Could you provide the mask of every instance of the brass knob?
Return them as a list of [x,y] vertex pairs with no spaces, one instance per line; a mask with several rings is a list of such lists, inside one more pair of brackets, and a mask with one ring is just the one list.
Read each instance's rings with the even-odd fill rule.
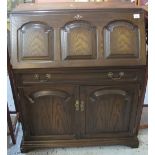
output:
[[76,100],[75,105],[75,111],[79,111],[79,100]]
[[45,75],[46,79],[51,79],[51,74],[47,74]]
[[81,101],[80,108],[82,113],[84,111],[85,107],[84,101]]

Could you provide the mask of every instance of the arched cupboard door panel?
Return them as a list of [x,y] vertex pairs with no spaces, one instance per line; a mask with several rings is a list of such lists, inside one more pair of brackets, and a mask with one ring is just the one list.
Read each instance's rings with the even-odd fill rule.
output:
[[68,23],[62,28],[61,33],[61,49],[62,59],[65,60],[84,59],[95,59],[97,54],[97,50],[96,27],[92,25],[89,22],[85,21],[79,20],[77,21],[73,21],[69,23]]
[[138,93],[138,87],[133,85],[131,86],[126,87],[121,85],[122,86],[83,86],[81,89],[82,94],[81,97],[81,102],[85,103],[85,132],[84,132],[86,137],[97,137],[112,136],[111,133],[113,133],[113,136],[117,137],[118,136],[128,136],[134,132],[132,129],[133,129],[134,123],[133,116],[136,117],[136,111],[134,111],[134,109],[137,105]]
[[75,108],[74,104],[76,99],[75,98],[75,87],[69,86],[64,86],[64,88],[60,86],[53,87],[51,86],[49,87],[45,86],[42,86],[38,87],[28,87],[22,88],[23,96],[22,107],[24,110],[23,114],[24,121],[25,119],[27,129],[27,133],[26,137],[36,138],[36,140],[38,136],[42,136],[42,141],[44,137],[44,136],[48,136],[52,139],[66,139],[64,138],[70,139],[74,138],[76,133],[74,131],[74,127],[76,128],[75,124],[74,123],[76,122],[75,117]]
[[40,60],[51,61],[53,60],[54,52],[54,45],[53,40],[54,42],[54,36],[53,29],[44,23],[39,22],[35,21],[34,22],[30,22],[23,25],[18,29],[18,61],[26,61],[31,60],[36,61]]
[[114,59],[127,58],[131,58],[136,59],[134,58],[139,58],[140,48],[140,32],[138,26],[135,25],[127,21],[123,21],[119,20],[121,21],[114,21],[109,23],[104,29],[104,35],[103,33],[104,39],[104,57],[107,59]]

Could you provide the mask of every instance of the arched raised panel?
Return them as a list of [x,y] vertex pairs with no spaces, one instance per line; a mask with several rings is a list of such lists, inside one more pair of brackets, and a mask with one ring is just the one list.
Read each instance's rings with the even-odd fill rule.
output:
[[88,135],[93,134],[94,137],[100,135],[101,137],[105,135],[103,134],[114,132],[117,134],[119,132],[123,132],[127,134],[131,133],[130,132],[130,125],[128,125],[132,122],[130,121],[130,117],[133,113],[134,99],[133,86],[128,88],[121,86],[106,87],[104,86],[86,86],[82,88],[83,98],[87,108],[86,109],[86,134]]
[[97,54],[96,51],[97,48],[96,47],[96,27],[93,26],[89,23],[85,21],[74,21],[72,22],[67,24],[62,28],[61,33],[61,46],[62,58],[63,60],[80,59],[95,59]]
[[139,53],[140,35],[139,30],[137,26],[127,21],[112,21],[114,22],[110,22],[104,29],[104,54],[105,58],[116,58],[114,59],[121,58],[137,58],[139,57]]
[[35,103],[35,99],[42,97],[46,97],[50,96],[53,97],[51,96],[61,98],[65,101],[67,101],[71,98],[69,97],[70,95],[69,94],[63,91],[59,90],[54,90],[50,91],[48,90],[44,90],[42,91],[38,91],[33,93],[28,96],[26,96],[27,98],[30,102],[31,103]]
[[97,90],[90,95],[90,99],[94,102],[100,97],[103,97],[107,95],[117,95],[123,97],[125,101],[129,102],[130,98],[127,93],[126,91],[120,90],[119,89],[107,90],[101,89],[103,90]]
[[52,62],[54,53],[53,46],[54,46],[53,42],[54,38],[53,29],[47,25],[43,23],[37,22],[32,22],[24,24],[19,30],[18,28],[18,59],[19,61],[30,60],[51,60]]
[[74,108],[75,98],[74,89],[76,89],[72,86],[59,86],[51,87],[43,86],[44,85],[37,87],[36,86],[32,87],[27,87],[23,88],[23,94],[24,102],[22,102],[25,107],[25,109],[24,109],[27,113],[25,117],[29,123],[29,128],[30,136],[36,136],[41,135],[48,136],[53,136],[58,139],[60,139],[65,135],[69,137],[69,138],[74,136],[73,129],[74,124],[75,120],[75,112]]

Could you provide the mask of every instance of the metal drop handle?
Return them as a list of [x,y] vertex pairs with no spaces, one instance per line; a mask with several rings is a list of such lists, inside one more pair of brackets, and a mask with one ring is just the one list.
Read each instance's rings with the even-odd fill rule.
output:
[[114,77],[114,73],[112,72],[110,72],[106,75],[113,80],[119,80],[124,76],[124,72],[119,72],[119,76],[118,77]]
[[34,78],[35,80],[39,80],[40,76],[39,78],[39,74],[34,74]]
[[46,79],[51,79],[51,74],[47,74],[45,75]]
[[80,107],[79,106],[79,100],[76,100],[75,105],[75,111],[79,111]]
[[39,81],[42,82],[49,82],[47,81],[51,79],[51,74],[46,74],[45,77],[46,78]]

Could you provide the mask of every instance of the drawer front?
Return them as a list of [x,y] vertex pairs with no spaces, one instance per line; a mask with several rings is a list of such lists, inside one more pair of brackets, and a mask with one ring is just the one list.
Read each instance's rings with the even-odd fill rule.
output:
[[77,11],[63,12],[63,15],[61,12],[57,13],[31,14],[32,15],[24,14],[25,15],[20,14],[11,16],[11,29],[12,33],[11,40],[12,45],[11,54],[11,61],[14,68],[38,68],[61,67],[75,67],[84,66],[88,67],[93,66],[112,66],[131,65],[129,66],[138,65],[143,65],[146,63],[145,46],[145,38],[144,19],[144,15],[142,11],[138,10],[132,10],[123,12],[114,10],[112,11],[107,11],[96,11],[92,12],[88,11]]
[[98,71],[94,70],[91,71],[87,70],[79,71],[81,70],[73,71],[65,71],[64,73],[58,72],[56,73],[49,71],[42,73],[35,71],[33,72],[35,73],[23,73],[19,76],[17,77],[21,80],[18,80],[20,85],[34,84],[51,83],[70,83],[81,84],[86,83],[97,84],[105,83],[105,84],[109,82],[109,83],[114,82],[114,83],[123,82],[136,82],[142,78],[143,76],[143,72],[140,71],[142,70],[128,70],[126,69],[114,70],[110,69],[112,70],[102,70]]

